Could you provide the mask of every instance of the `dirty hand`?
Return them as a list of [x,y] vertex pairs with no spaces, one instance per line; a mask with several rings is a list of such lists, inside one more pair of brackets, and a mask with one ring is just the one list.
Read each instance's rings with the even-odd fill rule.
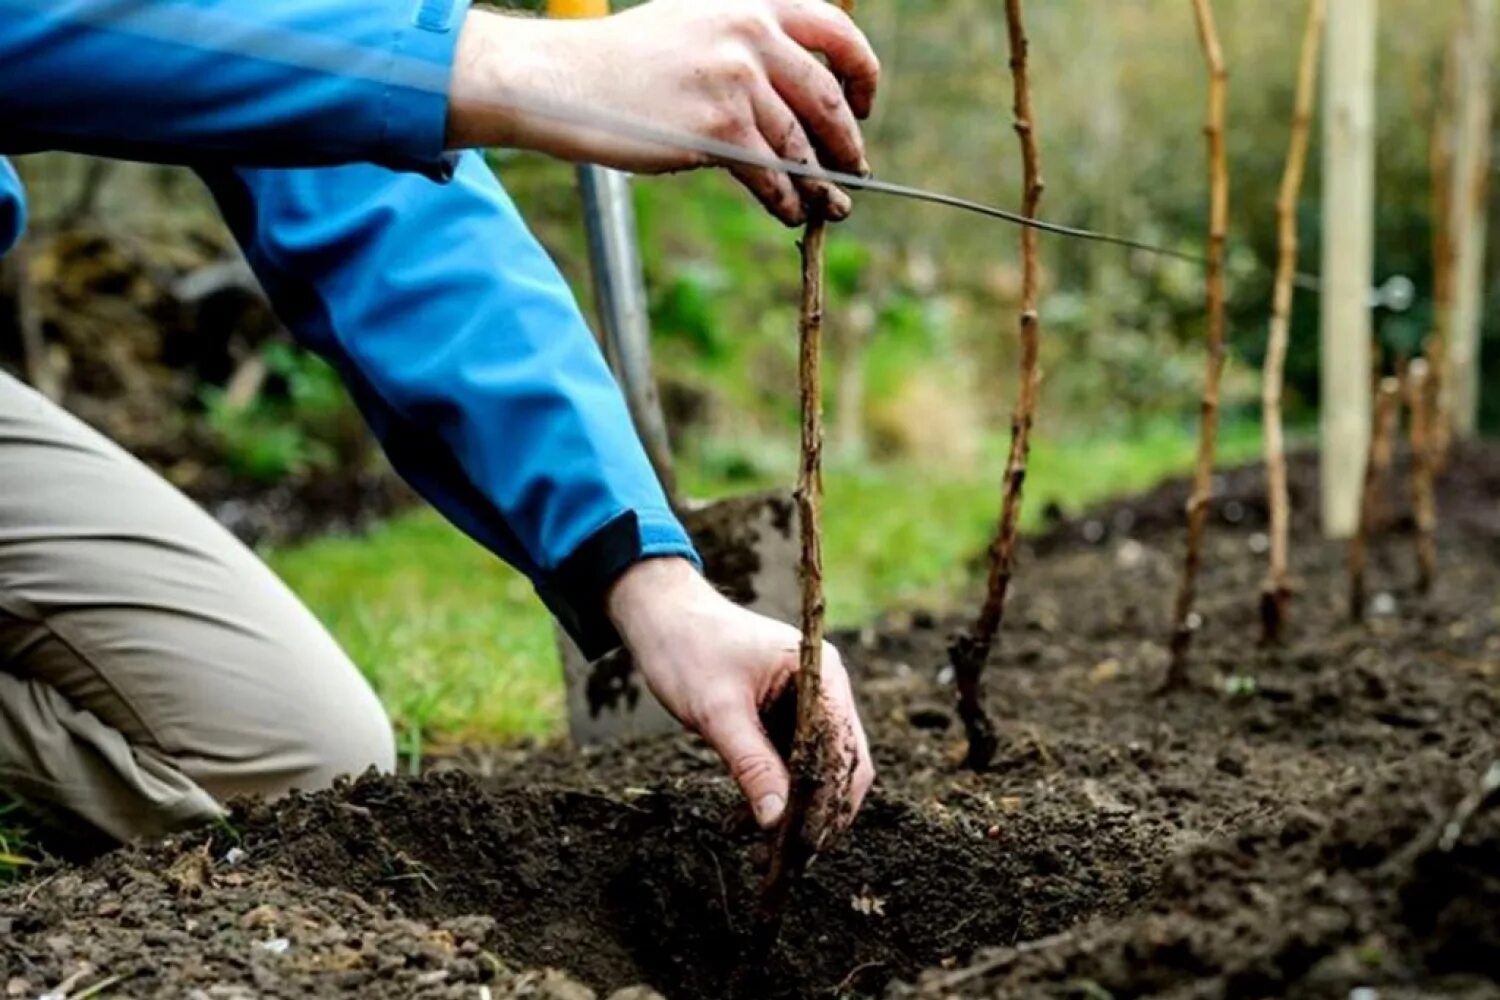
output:
[[[522,107],[528,97],[608,118],[648,122],[655,127],[732,144],[752,152],[854,173],[868,172],[858,119],[869,115],[879,79],[879,64],[866,38],[843,11],[822,0],[654,0],[605,19],[548,21],[471,12],[461,35],[450,96],[449,143],[453,147],[502,146],[533,149],[572,161],[585,161],[643,173],[669,172],[714,164],[711,155],[622,137]],[[765,168],[727,164],[774,216],[791,226],[805,222],[806,204],[823,204],[835,220],[849,213],[848,195],[825,183],[797,180]]]
[[[762,827],[772,827],[781,819],[790,786],[786,765],[768,739],[760,714],[792,681],[798,667],[799,631],[740,607],[723,597],[684,559],[658,559],[637,563],[613,586],[608,610],[654,695],[683,724],[703,737],[724,760]],[[808,818],[808,839],[816,845],[851,823],[873,780],[874,770],[847,676],[836,650],[825,644],[822,671],[824,705],[832,730],[832,772],[845,780],[830,783]]]

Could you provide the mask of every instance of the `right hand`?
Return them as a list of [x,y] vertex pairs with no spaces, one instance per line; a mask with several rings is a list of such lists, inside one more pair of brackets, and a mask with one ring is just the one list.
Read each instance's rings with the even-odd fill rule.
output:
[[[869,173],[858,120],[869,116],[881,69],[868,41],[846,14],[825,0],[654,0],[601,20],[537,20],[471,12],[462,32],[450,102],[449,141],[452,146],[505,146],[537,150],[569,161],[592,162],[634,172],[662,173],[716,164],[708,154],[629,139],[518,108],[528,95],[600,115],[647,121],[659,128],[730,143],[752,152],[851,173]],[[767,168],[725,164],[771,213],[790,226],[805,222],[808,204],[824,205],[830,218],[843,218],[851,208],[847,195],[825,182],[801,180]]]

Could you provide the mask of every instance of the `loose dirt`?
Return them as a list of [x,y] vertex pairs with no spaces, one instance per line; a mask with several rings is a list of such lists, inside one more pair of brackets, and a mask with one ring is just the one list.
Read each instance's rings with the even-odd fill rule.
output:
[[[1443,493],[1442,573],[1433,596],[1418,598],[1401,491],[1389,494],[1390,528],[1371,553],[1371,614],[1363,626],[1347,622],[1343,547],[1319,541],[1310,522],[1316,462],[1294,463],[1296,599],[1286,648],[1257,648],[1264,514],[1258,470],[1226,472],[1208,550],[1192,689],[1159,698],[1186,487],[1180,482],[1056,525],[1030,544],[987,687],[1002,746],[988,774],[963,773],[945,647],[963,619],[902,612],[839,640],[854,671],[881,778],[851,838],[815,863],[794,897],[782,944],[756,997],[1500,997],[1500,810],[1487,801],[1444,843],[1444,826],[1500,749],[1500,505],[1500,448],[1457,455]],[[584,997],[649,986],[668,998],[730,998],[747,979],[743,963],[762,848],[710,752],[687,736],[575,754],[557,746],[464,752],[420,779],[363,778],[332,792],[240,807],[230,827],[107,855],[85,866],[52,865],[0,893],[0,965],[16,996],[34,996],[76,975],[75,991],[120,975],[111,992],[133,996]]]

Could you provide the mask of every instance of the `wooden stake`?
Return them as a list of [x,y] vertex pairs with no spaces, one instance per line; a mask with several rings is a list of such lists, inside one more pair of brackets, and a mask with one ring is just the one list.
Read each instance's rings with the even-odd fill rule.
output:
[[[807,822],[818,794],[828,783],[831,739],[821,692],[822,661],[825,621],[821,528],[823,428],[822,350],[825,303],[825,249],[827,224],[824,205],[809,205],[805,235],[800,244],[802,281],[799,322],[800,447],[801,457],[796,495],[801,537],[802,606],[798,672],[795,681],[796,703],[795,733],[789,760],[790,789],[782,821],[777,831],[757,904],[754,952],[762,970],[777,940],[789,890],[815,852],[807,837]],[[853,0],[838,0],[845,13],[852,12]]]
[[1212,501],[1212,479],[1217,439],[1220,384],[1225,359],[1225,290],[1224,261],[1228,222],[1229,182],[1224,129],[1228,75],[1210,0],[1193,0],[1200,39],[1210,75],[1207,125],[1205,131],[1207,139],[1211,197],[1211,209],[1206,286],[1208,316],[1207,369],[1201,407],[1200,441],[1192,495],[1187,505],[1188,535],[1184,566],[1174,608],[1174,631],[1171,641],[1171,658],[1163,689],[1178,688],[1187,684],[1188,654],[1199,623],[1194,610],[1197,580],[1201,564],[1203,538]]
[[1402,381],[1392,376],[1381,380],[1376,394],[1372,434],[1363,487],[1360,524],[1350,543],[1349,558],[1350,585],[1349,608],[1351,620],[1357,623],[1363,620],[1366,606],[1366,578],[1368,542],[1376,530],[1379,488],[1389,471],[1393,455],[1393,447],[1402,389]]
[[1420,358],[1412,361],[1408,368],[1406,392],[1410,416],[1411,490],[1416,533],[1417,591],[1424,596],[1430,592],[1436,573],[1436,516],[1430,431],[1430,411],[1431,395],[1428,384],[1430,370],[1427,362]]
[[1324,0],[1309,0],[1298,74],[1290,143],[1277,204],[1279,251],[1272,315],[1262,381],[1263,430],[1270,524],[1269,566],[1260,601],[1264,643],[1279,644],[1283,638],[1291,592],[1288,575],[1290,514],[1282,412],[1285,360],[1287,355],[1299,243],[1297,204],[1304,179],[1324,18]]
[[1376,78],[1379,0],[1339,0],[1329,4],[1325,48],[1322,155],[1322,247],[1320,309],[1320,502],[1323,530],[1329,538],[1347,539],[1357,531],[1364,458],[1368,450],[1372,409],[1372,313],[1370,299],[1374,266],[1376,155]]
[[[1039,353],[1039,316],[1040,272],[1037,231],[1027,228],[1021,234],[1023,277],[1020,323],[1020,364],[1019,387],[1012,415],[1010,450],[1006,462],[1000,520],[990,549],[986,596],[979,615],[969,633],[956,639],[949,651],[958,693],[958,710],[968,737],[967,766],[977,771],[988,767],[998,746],[994,727],[983,706],[982,674],[1003,620],[1007,595],[1012,580],[1032,429],[1040,386]],[[1044,189],[1035,134],[1029,74],[1029,42],[1024,25],[1021,0],[1005,0],[1014,96],[1014,127],[1020,141],[1023,165],[1023,213],[1036,217]]]

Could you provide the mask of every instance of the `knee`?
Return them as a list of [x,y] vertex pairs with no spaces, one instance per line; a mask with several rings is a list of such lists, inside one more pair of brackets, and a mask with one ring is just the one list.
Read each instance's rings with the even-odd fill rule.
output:
[[396,750],[391,720],[372,692],[365,688],[366,697],[324,706],[325,711],[318,714],[323,720],[285,734],[293,756],[303,762],[291,787],[311,791],[330,787],[337,778],[360,775],[372,768],[382,773],[392,773],[396,766]]
[[227,738],[230,754],[213,753],[184,764],[190,775],[220,801],[244,793],[275,799],[292,791],[318,791],[330,787],[337,778],[361,774],[373,768],[386,774],[395,770],[396,754],[391,721],[373,691],[348,660],[338,655],[339,662],[308,670],[305,681],[262,692],[258,703],[221,716],[214,738]]

